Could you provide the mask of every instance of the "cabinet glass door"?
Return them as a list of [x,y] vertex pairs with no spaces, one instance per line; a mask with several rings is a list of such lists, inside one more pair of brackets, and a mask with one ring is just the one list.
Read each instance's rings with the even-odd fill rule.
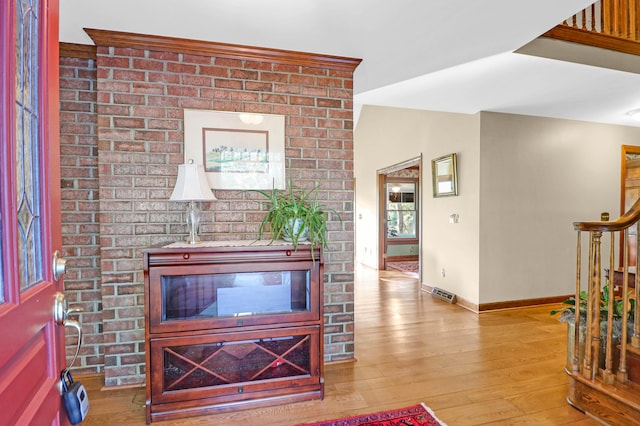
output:
[[163,308],[162,321],[208,318],[231,317],[240,317],[261,314],[269,314],[310,311],[310,271],[306,270],[276,271],[188,275],[166,275],[161,278]]
[[148,277],[149,295],[149,329],[151,333],[207,329],[235,328],[244,326],[286,323],[296,321],[315,321],[320,319],[318,311],[320,301],[318,264],[311,262],[272,263],[260,263],[250,264],[225,264],[205,266],[184,265],[155,267],[150,269]]

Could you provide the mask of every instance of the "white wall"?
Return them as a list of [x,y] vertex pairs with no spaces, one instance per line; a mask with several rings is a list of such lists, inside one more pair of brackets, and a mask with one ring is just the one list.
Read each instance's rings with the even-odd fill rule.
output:
[[[610,212],[612,220],[619,215],[621,145],[636,145],[640,140],[640,129],[636,128],[547,118],[483,112],[481,118],[480,183],[480,303],[548,297],[572,293],[575,285],[575,258],[576,234],[572,227],[573,222],[599,220],[601,212]],[[608,253],[608,244],[602,253]]]
[[[362,109],[354,135],[356,191],[356,262],[377,268],[378,250],[378,214],[377,171],[423,154],[422,189],[422,279],[423,284],[441,287],[477,304],[479,280],[479,210],[479,115],[470,115],[368,106]],[[459,197],[432,198],[431,159],[454,152],[458,154]],[[449,224],[449,216],[452,212],[460,215],[460,224]],[[440,274],[444,267],[445,277]]]
[[[422,275],[422,283],[443,288],[474,304],[541,298],[572,293],[575,279],[575,233],[572,227],[573,221],[598,220],[602,211],[609,211],[613,220],[619,214],[620,162],[621,145],[640,145],[640,128],[487,112],[471,115],[364,106],[354,133],[356,191],[356,261],[372,267],[377,267],[378,252],[376,171],[423,154]],[[458,153],[459,197],[432,198],[430,160],[452,152]],[[460,215],[460,224],[450,224],[447,219],[452,212]]]

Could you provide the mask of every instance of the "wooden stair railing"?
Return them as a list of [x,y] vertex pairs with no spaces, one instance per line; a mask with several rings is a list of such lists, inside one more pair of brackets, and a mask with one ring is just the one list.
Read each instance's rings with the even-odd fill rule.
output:
[[[634,297],[629,285],[629,250],[625,244],[622,249],[622,290],[619,296],[614,295],[613,274],[603,274],[603,270],[614,271],[616,263],[616,233],[627,242],[630,228],[640,222],[640,199],[624,215],[612,221],[604,219],[598,222],[575,222],[573,228],[577,231],[575,301],[575,332],[571,365],[567,369],[571,379],[569,402],[580,409],[610,424],[640,424],[640,382],[629,381],[627,353],[639,354],[640,342],[640,310],[636,304],[632,314],[630,298]],[[614,313],[617,308],[622,323],[620,343],[614,343]],[[583,252],[582,241],[588,235],[587,264],[583,264]],[[601,245],[608,242],[609,249],[608,260],[602,261]],[[640,274],[633,274],[635,281],[634,290],[640,289]],[[631,320],[632,329],[630,337],[627,330]],[[581,326],[585,329],[585,336],[581,338]],[[586,288],[586,300],[580,298]],[[640,265],[640,252],[635,264]],[[585,348],[579,348],[582,339]],[[606,327],[600,326],[603,321]]]
[[544,34],[543,36],[607,49],[631,54],[640,55],[640,0],[599,0],[594,3]]

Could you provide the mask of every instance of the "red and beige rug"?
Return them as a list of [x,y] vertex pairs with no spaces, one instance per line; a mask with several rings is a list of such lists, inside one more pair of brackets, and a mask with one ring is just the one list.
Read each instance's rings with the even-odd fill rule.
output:
[[414,406],[374,413],[350,417],[334,420],[323,421],[298,425],[299,426],[397,426],[446,426],[446,424],[439,420],[432,411],[423,403]]
[[400,261],[396,262],[386,262],[387,269],[391,269],[405,273],[410,275],[417,276],[419,268],[417,261]]

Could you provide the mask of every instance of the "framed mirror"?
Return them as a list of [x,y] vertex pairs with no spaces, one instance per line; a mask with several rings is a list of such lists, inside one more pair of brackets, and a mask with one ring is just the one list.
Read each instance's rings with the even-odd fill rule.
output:
[[432,160],[432,171],[433,193],[434,197],[454,196],[458,195],[456,161],[456,154],[452,153]]

